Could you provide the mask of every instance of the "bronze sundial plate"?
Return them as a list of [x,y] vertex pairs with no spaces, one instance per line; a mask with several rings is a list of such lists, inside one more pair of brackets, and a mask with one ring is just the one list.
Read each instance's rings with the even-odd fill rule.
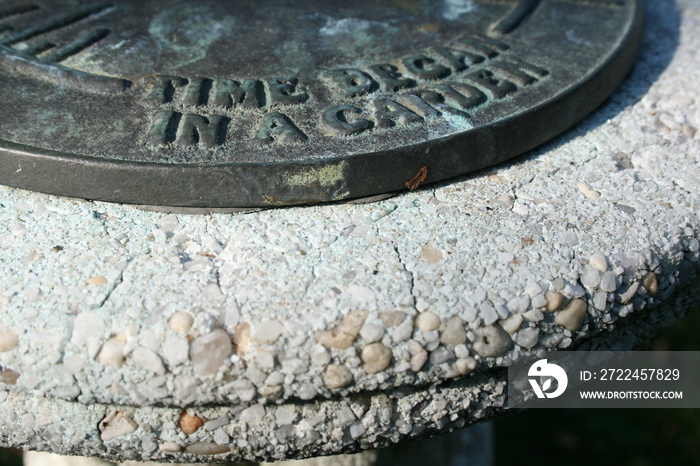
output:
[[616,88],[633,64],[641,37],[641,9],[638,0],[363,0],[250,1],[114,0],[107,3],[58,0],[0,2],[0,184],[74,197],[150,205],[206,207],[265,206],[322,202],[360,197],[404,189],[474,171],[525,152],[565,130],[594,109]]

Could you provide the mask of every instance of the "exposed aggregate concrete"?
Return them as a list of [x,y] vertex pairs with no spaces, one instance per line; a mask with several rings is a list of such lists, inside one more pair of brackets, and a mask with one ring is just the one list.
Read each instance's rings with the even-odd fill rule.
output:
[[[700,123],[700,103],[694,80],[700,61],[700,1],[651,1],[644,50],[634,73],[604,108],[564,136],[527,156],[488,171],[369,204],[328,205],[233,214],[183,215],[149,212],[128,206],[67,199],[0,187],[0,444],[25,448],[126,460],[210,461],[211,456],[231,460],[273,460],[369,449],[456,428],[497,415],[504,405],[504,368],[523,351],[580,348],[629,349],[676,320],[697,298],[700,245],[700,144],[696,130]],[[680,33],[673,30],[680,14]]]

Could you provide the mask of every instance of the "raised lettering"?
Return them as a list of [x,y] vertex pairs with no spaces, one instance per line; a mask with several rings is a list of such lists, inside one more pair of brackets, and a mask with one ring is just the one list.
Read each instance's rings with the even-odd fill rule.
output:
[[443,46],[440,46],[435,48],[435,49],[443,58],[447,60],[452,68],[456,71],[462,71],[475,64],[482,63],[485,59],[485,57],[466,51]]
[[428,80],[433,80],[443,78],[450,74],[450,69],[440,64],[435,64],[435,60],[424,55],[418,55],[403,59],[403,65],[407,70],[420,78]]
[[228,125],[229,120],[223,116],[217,115],[212,115],[208,118],[195,114],[183,114],[177,132],[175,143],[182,147],[186,147],[194,145],[199,145],[206,148],[212,148],[224,142],[225,136],[225,131]]
[[522,60],[508,59],[510,60],[499,60],[490,64],[489,68],[494,70],[502,74],[511,79],[517,84],[523,87],[531,85],[538,81],[538,79],[546,76],[550,73],[544,69],[528,63]]
[[[442,112],[467,117],[466,113],[448,105],[445,101],[444,96],[433,90],[425,89],[410,90],[410,92],[418,97],[422,101],[433,108],[438,109]],[[457,94],[453,89],[449,88],[450,92]],[[461,98],[465,98],[466,97],[460,94]]]
[[453,46],[459,49],[469,51],[489,58],[493,58],[499,55],[501,51],[505,51],[510,48],[507,44],[491,38],[480,36],[464,36],[454,41]]
[[328,109],[323,113],[322,118],[323,127],[334,135],[347,136],[360,133],[371,128],[373,124],[369,120],[362,118],[358,118],[351,121],[347,118],[350,114],[359,115],[364,111],[357,107],[346,105],[340,105]]
[[175,140],[177,128],[179,124],[182,114],[168,110],[157,113],[153,121],[146,137],[146,144],[155,146],[172,142]]
[[377,121],[376,126],[380,128],[384,128],[414,123],[423,122],[423,118],[404,106],[388,98],[380,97],[373,102]]
[[455,104],[460,108],[464,110],[470,110],[484,103],[488,100],[486,95],[481,91],[475,87],[465,83],[449,82],[451,83],[444,83],[434,87],[434,89],[443,96],[446,102]]
[[398,71],[396,66],[389,64],[379,64],[377,65],[370,66],[370,69],[374,74],[380,83],[383,90],[392,91],[394,92],[400,89],[408,87],[411,87],[416,84],[411,80],[402,76]]
[[258,129],[254,138],[256,143],[261,144],[265,144],[273,142],[290,143],[297,143],[307,140],[307,136],[284,114],[277,112],[272,112],[265,115]]
[[441,113],[427,103],[417,95],[413,94],[403,94],[398,97],[402,105],[424,118],[436,118],[442,115]]
[[476,84],[485,89],[490,93],[494,99],[500,99],[518,90],[514,83],[504,79],[498,79],[489,69],[484,69],[468,74],[467,78]]
[[378,84],[366,73],[358,69],[346,68],[348,69],[336,69],[327,71],[325,74],[333,79],[335,85],[341,89],[345,97],[355,97],[368,94],[378,88]]
[[228,109],[234,107],[239,106],[250,109],[261,108],[265,106],[263,83],[258,80],[247,79],[240,83],[230,79],[218,79],[213,81],[212,91],[209,100],[210,105],[223,107]]
[[188,80],[182,77],[165,75],[157,75],[155,78],[155,82],[153,82],[153,86],[147,97],[147,100],[153,103],[159,104],[172,103],[175,93],[177,89],[187,85]]
[[296,94],[296,87],[298,83],[298,79],[294,77],[276,77],[274,78],[268,78],[267,81],[269,93],[269,104],[272,106],[280,105],[278,106],[295,105],[306,102],[309,97],[307,93],[300,93]]
[[209,99],[209,95],[212,85],[212,80],[207,78],[199,77],[190,78],[181,103],[186,106],[194,106],[207,105]]

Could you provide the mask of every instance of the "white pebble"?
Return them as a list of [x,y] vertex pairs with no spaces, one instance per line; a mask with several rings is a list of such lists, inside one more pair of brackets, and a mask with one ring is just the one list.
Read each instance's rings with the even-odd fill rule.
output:
[[583,271],[580,277],[581,282],[586,288],[591,289],[597,288],[601,280],[600,273],[597,269],[589,265],[586,266],[584,266]]
[[275,320],[266,320],[255,326],[256,330],[253,336],[253,340],[264,343],[271,343],[277,340],[282,335],[284,328],[280,322]]
[[528,327],[521,330],[516,334],[515,338],[515,342],[520,346],[527,349],[530,349],[537,345],[539,337],[540,330],[537,328],[532,328]]
[[211,375],[216,373],[222,365],[225,359],[230,355],[232,348],[231,340],[228,334],[221,329],[217,329],[208,334],[201,336],[192,342],[189,353],[195,372],[198,376]]
[[604,273],[602,277],[599,285],[601,290],[607,292],[614,292],[617,288],[617,281],[615,273],[610,271]]
[[143,347],[138,347],[132,352],[130,357],[133,358],[134,363],[146,369],[159,375],[165,374],[165,369],[159,356],[151,350]]
[[373,324],[365,323],[360,332],[360,335],[366,343],[373,343],[381,340],[385,333],[385,331],[383,327]]

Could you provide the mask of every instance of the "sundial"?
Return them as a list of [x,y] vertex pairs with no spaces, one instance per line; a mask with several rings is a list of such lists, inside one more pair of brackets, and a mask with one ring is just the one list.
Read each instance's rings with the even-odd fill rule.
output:
[[458,176],[514,157],[561,133],[600,105],[619,84],[633,64],[641,36],[641,9],[636,0],[459,0],[252,2],[114,0],[108,3],[62,1],[5,1],[0,8],[0,102],[4,110],[0,122],[0,183],[41,192],[90,199],[149,205],[203,207],[271,206],[327,202],[417,188],[422,184]]

